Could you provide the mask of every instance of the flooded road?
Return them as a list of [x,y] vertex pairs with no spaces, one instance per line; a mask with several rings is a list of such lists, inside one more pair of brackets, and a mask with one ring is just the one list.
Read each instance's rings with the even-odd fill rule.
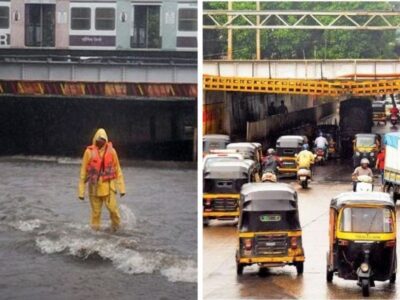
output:
[[[204,286],[203,291],[205,299],[307,299],[357,299],[362,298],[361,289],[357,286],[355,281],[346,281],[335,276],[332,284],[326,284],[326,254],[328,250],[328,239],[329,205],[332,198],[340,193],[352,190],[351,179],[352,168],[350,161],[330,161],[328,165],[316,167],[314,179],[309,190],[303,190],[292,180],[286,179],[281,181],[291,184],[298,191],[300,220],[303,230],[303,244],[306,257],[303,276],[298,276],[294,266],[270,268],[267,273],[260,273],[258,266],[245,267],[244,274],[240,277],[236,276],[235,254],[237,243],[237,237],[235,223],[226,221],[212,221],[209,227],[204,228],[203,249]],[[393,285],[388,282],[377,282],[375,287],[371,289],[371,298],[382,299],[400,299],[400,281]],[[388,131],[383,126],[374,130],[379,132]],[[398,217],[400,214],[400,204],[397,208]],[[375,178],[375,183],[380,182],[379,178]],[[375,190],[379,190],[379,186],[375,186]],[[398,222],[398,232],[400,227]]]
[[194,299],[197,295],[197,258],[196,173],[195,169],[177,169],[181,166],[156,167],[157,165],[139,167],[122,165],[127,187],[127,195],[119,201],[123,228],[115,234],[108,232],[109,222],[108,213],[104,206],[101,232],[93,232],[88,225],[90,209],[88,199],[83,202],[77,200],[77,189],[79,165],[75,163],[33,162],[2,159],[0,165],[2,172],[0,203],[0,291],[2,299],[84,299],[88,297],[93,299]]

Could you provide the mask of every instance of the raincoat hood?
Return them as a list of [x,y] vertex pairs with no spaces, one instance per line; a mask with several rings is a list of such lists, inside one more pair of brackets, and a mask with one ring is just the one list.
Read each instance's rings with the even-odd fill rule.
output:
[[105,139],[106,142],[108,142],[108,137],[106,132],[103,128],[99,128],[101,129],[98,129],[93,138],[92,143],[94,145],[96,144],[96,140],[99,138],[101,138]]

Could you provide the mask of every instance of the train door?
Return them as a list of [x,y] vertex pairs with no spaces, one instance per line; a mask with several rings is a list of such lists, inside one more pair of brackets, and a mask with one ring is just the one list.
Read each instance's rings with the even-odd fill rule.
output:
[[133,5],[133,31],[132,48],[161,48],[160,23],[160,5],[143,5]]
[[55,4],[26,4],[25,9],[25,45],[29,47],[55,47]]

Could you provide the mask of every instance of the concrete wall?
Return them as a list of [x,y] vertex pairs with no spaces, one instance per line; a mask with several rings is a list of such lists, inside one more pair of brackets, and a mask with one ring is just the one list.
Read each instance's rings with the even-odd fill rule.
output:
[[[271,116],[266,119],[247,123],[246,141],[256,141],[265,142],[269,140],[273,140],[283,133],[292,133],[299,132],[298,129],[302,127],[305,128],[308,126],[315,127],[321,119],[336,113],[337,102],[330,102],[317,106],[300,110],[283,115],[283,114]],[[305,131],[301,134],[308,135]]]
[[193,148],[193,129],[196,125],[196,101],[113,100],[95,99],[41,98],[27,98],[0,97],[0,155],[12,155],[16,154],[41,155],[81,156],[85,148],[89,144],[96,129],[100,127],[105,128],[118,151],[122,157],[170,160],[191,160]]
[[[246,126],[247,122],[259,121],[268,117],[268,106],[273,102],[277,108],[282,100],[288,108],[289,112],[296,111],[313,106],[313,100],[311,97],[300,95],[257,94],[255,93],[242,93],[220,92],[206,92],[204,96],[204,103],[203,107],[205,112],[209,112],[205,121],[203,118],[203,127],[205,133],[225,133],[234,136],[245,137],[246,133]],[[212,111],[214,125],[210,123],[209,116],[211,115],[210,111]],[[223,103],[223,109],[217,107],[217,103]]]

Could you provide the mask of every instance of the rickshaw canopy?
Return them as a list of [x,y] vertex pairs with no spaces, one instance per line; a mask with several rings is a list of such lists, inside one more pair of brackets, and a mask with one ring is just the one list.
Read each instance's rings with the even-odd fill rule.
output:
[[364,204],[370,206],[385,206],[390,208],[395,209],[393,202],[389,195],[387,193],[377,192],[346,192],[339,195],[331,200],[330,207],[338,210],[346,206],[358,205],[362,205]]

